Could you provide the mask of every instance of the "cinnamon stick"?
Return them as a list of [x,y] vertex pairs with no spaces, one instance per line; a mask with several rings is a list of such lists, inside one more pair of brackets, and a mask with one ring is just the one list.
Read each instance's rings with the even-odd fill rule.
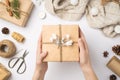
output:
[[[9,9],[7,9],[8,12],[10,16],[13,16],[13,14],[11,10]],[[6,4],[9,8],[10,6],[10,1],[8,0],[6,0]]]

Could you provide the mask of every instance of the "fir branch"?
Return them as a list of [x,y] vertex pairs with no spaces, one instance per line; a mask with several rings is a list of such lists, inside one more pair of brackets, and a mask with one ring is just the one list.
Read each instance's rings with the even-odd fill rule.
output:
[[20,5],[19,0],[12,0],[10,3],[10,7],[14,10],[12,11],[13,15],[17,18],[15,19],[20,19],[20,13],[19,9]]

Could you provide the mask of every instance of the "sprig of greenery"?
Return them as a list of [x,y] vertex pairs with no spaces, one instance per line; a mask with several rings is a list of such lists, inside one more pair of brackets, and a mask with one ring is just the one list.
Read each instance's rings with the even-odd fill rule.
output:
[[20,19],[20,10],[19,12],[20,5],[19,0],[12,0],[10,3],[10,7],[14,10],[12,12],[14,16],[18,19]]

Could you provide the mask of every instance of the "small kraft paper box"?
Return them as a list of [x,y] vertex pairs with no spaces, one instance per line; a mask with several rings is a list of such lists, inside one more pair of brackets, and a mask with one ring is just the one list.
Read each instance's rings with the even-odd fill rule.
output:
[[8,79],[11,75],[11,74],[0,62],[0,80],[8,80]]
[[42,30],[42,49],[43,51],[47,51],[48,53],[48,54],[44,60],[42,61],[47,62],[72,62],[79,61],[79,50],[78,46],[79,30],[79,26],[77,25],[43,25]]
[[[25,27],[23,26],[25,26],[27,22],[29,17],[34,5],[32,1],[30,0],[1,0],[0,3],[0,18],[15,24],[19,26]],[[19,7],[19,9],[16,8]],[[12,4],[12,8],[11,6]],[[12,2],[13,1],[15,2]]]
[[107,64],[107,67],[112,71],[118,75],[120,78],[120,59],[115,56],[113,56]]

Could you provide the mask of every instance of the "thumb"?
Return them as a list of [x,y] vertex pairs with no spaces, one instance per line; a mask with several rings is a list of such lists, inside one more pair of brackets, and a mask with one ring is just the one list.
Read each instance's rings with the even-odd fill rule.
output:
[[78,40],[78,44],[79,46],[80,52],[83,52],[85,49],[84,44],[81,38]]
[[48,52],[46,51],[40,54],[41,60],[41,61],[47,56]]

